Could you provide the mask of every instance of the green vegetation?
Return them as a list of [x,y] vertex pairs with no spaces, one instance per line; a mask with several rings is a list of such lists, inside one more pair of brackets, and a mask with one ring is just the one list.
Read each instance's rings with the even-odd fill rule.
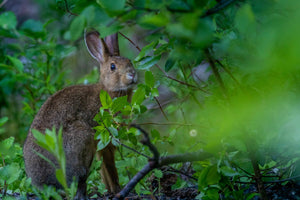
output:
[[[98,73],[83,47],[83,35],[85,29],[93,28],[99,31],[102,37],[119,32],[120,48],[121,54],[131,59],[139,73],[140,81],[134,92],[131,103],[127,102],[126,97],[111,99],[106,92],[101,92],[100,97],[103,106],[95,117],[98,124],[95,128],[95,139],[99,139],[98,150],[102,149],[111,142],[118,147],[116,163],[122,188],[147,164],[148,160],[144,155],[151,157],[151,150],[140,142],[142,132],[128,125],[136,123],[150,133],[151,142],[156,146],[162,156],[191,152],[202,150],[213,155],[204,161],[194,161],[190,167],[195,172],[189,180],[178,177],[171,189],[177,189],[197,185],[199,192],[198,199],[251,199],[258,196],[266,200],[271,194],[266,189],[266,185],[279,184],[283,186],[296,181],[300,174],[299,124],[300,70],[300,29],[297,25],[300,18],[299,10],[300,3],[289,0],[244,0],[229,1],[203,0],[171,0],[157,1],[137,0],[95,1],[73,0],[56,0],[56,2],[35,1],[41,11],[39,20],[29,18],[21,24],[17,19],[20,14],[0,8],[0,190],[0,199],[17,192],[25,199],[27,193],[33,193],[42,199],[61,198],[53,188],[47,187],[41,193],[31,186],[30,179],[26,178],[21,148],[33,119],[45,100],[57,91],[69,85],[92,83],[97,81]],[[61,145],[61,132],[49,131],[44,135],[36,132],[35,136],[42,147],[50,151],[59,161],[60,167],[57,171],[57,176],[70,199],[75,194],[74,187],[69,189],[65,181],[64,157]],[[134,187],[137,194],[158,194],[163,190],[159,181],[164,173],[162,169],[156,169]],[[88,194],[106,193],[98,171],[102,161],[94,161],[92,171],[88,181]],[[159,182],[159,187],[152,191],[149,181],[151,175]],[[171,165],[177,172],[185,168],[184,163]],[[136,151],[129,150],[128,146]]]

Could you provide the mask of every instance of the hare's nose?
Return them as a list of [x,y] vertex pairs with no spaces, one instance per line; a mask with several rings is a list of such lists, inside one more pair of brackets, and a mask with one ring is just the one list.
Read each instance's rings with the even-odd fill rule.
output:
[[127,75],[127,79],[131,80],[133,82],[131,83],[136,83],[137,79],[137,76],[135,72],[134,71],[132,72],[128,72]]

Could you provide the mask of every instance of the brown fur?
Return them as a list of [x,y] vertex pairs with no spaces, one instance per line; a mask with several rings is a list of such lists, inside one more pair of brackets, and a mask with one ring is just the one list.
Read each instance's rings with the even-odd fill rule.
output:
[[[33,136],[31,130],[35,129],[43,133],[47,129],[63,127],[63,145],[66,156],[66,163],[67,181],[69,185],[73,180],[74,176],[78,182],[78,189],[76,199],[86,199],[86,180],[89,174],[89,170],[96,151],[96,142],[94,139],[94,132],[93,127],[97,125],[93,118],[98,113],[101,106],[99,95],[101,90],[107,91],[111,98],[127,95],[130,100],[132,91],[130,86],[136,82],[136,73],[129,59],[118,56],[114,56],[110,55],[106,45],[102,39],[100,41],[98,32],[91,32],[86,37],[86,42],[89,50],[93,57],[97,59],[100,63],[100,83],[92,85],[80,85],[68,87],[56,93],[48,99],[40,109],[33,122],[24,145],[24,151],[25,169],[28,176],[31,177],[33,184],[41,188],[44,184],[62,188],[56,179],[55,174],[55,169],[46,161],[36,154],[36,152],[40,153],[57,165],[55,158],[48,152],[36,144]],[[120,188],[118,178],[117,170],[115,166],[114,155],[115,147],[111,144],[97,154],[103,157],[103,164],[101,172],[103,180],[109,192],[117,193]],[[117,66],[116,70],[110,70],[111,62]],[[132,79],[128,79],[128,73],[132,75]]]

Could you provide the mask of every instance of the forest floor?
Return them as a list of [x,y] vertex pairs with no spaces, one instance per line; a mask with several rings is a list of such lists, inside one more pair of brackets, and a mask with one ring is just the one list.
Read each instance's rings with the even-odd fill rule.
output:
[[[150,186],[149,191],[156,191],[151,195],[138,195],[134,193],[129,194],[125,199],[128,200],[137,200],[141,199],[150,200],[187,200],[198,199],[196,198],[200,193],[198,190],[196,184],[195,186],[172,190],[172,187],[176,182],[179,175],[177,174],[167,173],[161,178],[159,182],[155,177],[151,177],[146,181],[150,181]],[[284,184],[280,182],[276,183],[276,182],[265,185],[267,195],[270,200],[300,200],[300,185],[292,181],[290,181],[284,183]],[[95,197],[89,199],[93,200],[105,200],[114,198],[112,195],[102,195],[96,192],[89,197]],[[254,184],[249,185],[245,183],[245,188],[248,188],[244,191],[245,197],[253,193],[258,193],[256,188]],[[235,199],[232,197],[225,197],[221,192],[219,195],[220,199]],[[33,195],[28,195],[27,198],[29,200],[37,200],[38,198]],[[25,198],[20,198],[20,194],[15,193],[10,197],[14,197],[17,199],[23,199]],[[258,194],[251,199],[256,200],[261,199]],[[159,191],[156,189],[159,188]]]

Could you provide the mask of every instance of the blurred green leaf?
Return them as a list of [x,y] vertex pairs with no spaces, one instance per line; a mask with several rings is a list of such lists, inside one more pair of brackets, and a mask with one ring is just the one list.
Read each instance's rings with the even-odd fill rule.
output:
[[163,172],[161,170],[157,169],[155,169],[154,172],[154,176],[160,179],[161,178],[163,177]]
[[223,166],[220,168],[220,172],[225,176],[232,177],[237,175],[240,174],[228,166]]
[[100,0],[96,0],[97,3],[103,8],[108,11],[122,11],[124,8],[125,4],[125,0],[118,0],[112,1]]
[[171,70],[175,64],[175,61],[172,59],[168,59],[165,64],[165,71],[167,72]]
[[137,69],[142,70],[146,70],[150,68],[154,65],[160,60],[161,56],[159,55],[157,56],[147,56],[143,58],[143,59],[138,62],[138,64]]
[[26,21],[21,25],[21,30],[22,30],[28,33],[29,36],[32,36],[33,35],[37,37],[42,36],[44,32],[43,24],[39,21],[33,20],[34,19],[30,19]]
[[6,12],[5,12],[1,14],[0,15],[0,27],[6,30],[13,29],[15,29],[17,25],[17,21],[16,17],[14,13],[10,11]]
[[7,56],[8,60],[9,59],[19,72],[23,72],[24,68],[23,63],[17,58],[11,56]]
[[8,120],[8,117],[4,117],[0,118],[0,127],[4,125]]
[[201,172],[199,176],[198,181],[200,191],[204,189],[206,187],[210,185],[213,185],[218,183],[221,178],[221,177],[217,170],[217,166],[213,165],[215,166],[211,166],[207,167],[203,170]]
[[149,44],[143,47],[143,48],[135,59],[135,61],[139,61],[146,55],[150,52],[157,46],[158,42],[159,41],[154,41]]
[[161,12],[158,14],[151,14],[145,15],[140,19],[139,24],[144,26],[147,27],[151,28],[160,27],[166,26],[169,22],[170,21],[169,17],[168,12],[164,11],[166,12]]
[[110,127],[108,128],[111,134],[116,137],[118,136],[118,130],[117,129],[113,127]]
[[75,40],[76,40],[80,37],[82,36],[86,21],[85,17],[83,16],[79,16],[75,18],[72,22],[70,28],[70,39],[74,41]]
[[136,104],[139,105],[144,101],[145,95],[145,89],[142,87],[138,87],[138,88],[134,94],[133,95],[132,100],[132,104]]
[[[7,165],[5,166],[0,168],[0,182],[5,181],[6,181],[6,184],[11,184],[16,181],[17,181],[20,175],[21,171],[21,170],[18,164],[17,163],[13,163],[9,165]],[[3,182],[2,184],[4,184]]]
[[154,77],[151,71],[146,71],[145,74],[145,81],[146,85],[150,87],[151,88],[155,87],[154,86]]

